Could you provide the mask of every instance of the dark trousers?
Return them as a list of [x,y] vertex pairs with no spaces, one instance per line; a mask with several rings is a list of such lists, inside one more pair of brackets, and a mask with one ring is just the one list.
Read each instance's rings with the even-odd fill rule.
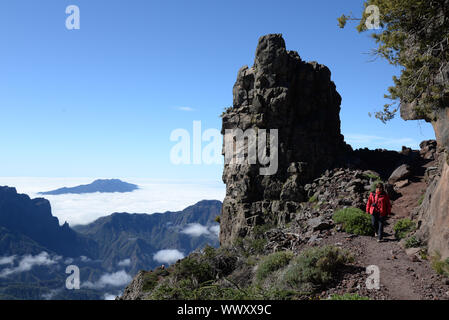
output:
[[375,232],[377,232],[379,240],[382,240],[384,226],[385,224],[386,217],[381,217],[379,213],[373,213],[372,216],[372,225]]

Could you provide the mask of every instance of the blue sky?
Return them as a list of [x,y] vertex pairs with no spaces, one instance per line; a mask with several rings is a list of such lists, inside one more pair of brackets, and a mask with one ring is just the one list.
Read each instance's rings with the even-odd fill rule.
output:
[[[252,66],[258,38],[266,33],[283,33],[288,49],[297,51],[304,61],[316,61],[329,67],[338,90],[343,99],[341,112],[342,132],[354,147],[401,149],[402,144],[417,148],[420,141],[435,138],[430,124],[416,121],[406,122],[398,118],[386,125],[368,116],[368,112],[379,110],[385,102],[383,95],[398,70],[381,60],[373,62],[367,53],[375,45],[368,34],[357,34],[353,24],[343,30],[338,28],[336,18],[343,13],[360,13],[363,0],[334,1],[330,0],[301,1],[229,0],[154,1],[140,0],[119,1],[87,0],[5,0],[0,3],[0,136],[0,176],[59,177],[135,177],[178,180],[208,180],[221,181],[222,165],[173,165],[170,161],[170,150],[175,143],[168,140],[172,131],[180,127],[192,132],[193,121],[201,120],[203,129],[221,128],[220,115],[224,108],[232,104],[232,90],[239,67],[246,65]],[[79,5],[81,17],[81,30],[66,30],[67,5]]]

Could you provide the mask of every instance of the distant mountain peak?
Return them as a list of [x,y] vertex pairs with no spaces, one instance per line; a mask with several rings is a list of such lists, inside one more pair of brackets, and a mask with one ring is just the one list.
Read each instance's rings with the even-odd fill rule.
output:
[[45,195],[51,195],[74,194],[80,194],[100,192],[101,193],[111,193],[118,192],[120,193],[131,192],[140,188],[137,185],[125,182],[118,179],[98,179],[87,185],[81,185],[74,187],[65,187],[50,191],[45,192],[41,192],[38,194]]

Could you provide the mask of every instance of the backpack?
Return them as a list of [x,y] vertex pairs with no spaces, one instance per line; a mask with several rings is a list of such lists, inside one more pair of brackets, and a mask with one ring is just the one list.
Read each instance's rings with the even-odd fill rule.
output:
[[381,211],[378,208],[379,197],[378,196],[376,201],[376,194],[373,192],[371,192],[371,196],[372,195],[374,200],[372,204],[371,203],[371,207],[374,207],[375,212],[379,213]]

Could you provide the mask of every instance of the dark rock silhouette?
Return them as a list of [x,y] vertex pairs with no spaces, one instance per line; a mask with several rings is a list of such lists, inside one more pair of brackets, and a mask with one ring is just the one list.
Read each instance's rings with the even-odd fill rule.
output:
[[56,190],[45,192],[41,192],[40,195],[51,195],[74,194],[79,194],[100,192],[101,193],[111,193],[118,192],[122,193],[129,192],[139,189],[137,185],[124,182],[118,179],[98,179],[91,183],[92,184],[78,186],[69,188],[65,187]]
[[227,186],[227,191],[223,206],[220,240],[222,244],[230,243],[237,237],[243,237],[250,232],[253,227],[260,224],[277,224],[278,220],[289,221],[290,215],[298,210],[299,203],[305,200],[304,185],[328,168],[343,163],[345,154],[352,149],[345,143],[340,131],[340,120],[339,116],[341,99],[331,78],[331,74],[328,68],[315,62],[308,63],[301,60],[297,52],[286,50],[284,39],[280,34],[271,34],[259,38],[254,65],[251,69],[245,66],[240,69],[233,90],[233,107],[228,109],[223,115],[222,134],[228,129],[255,129],[278,130],[278,169],[275,175],[263,176],[259,174],[260,164],[251,165],[243,164],[225,164],[223,179]]
[[[23,236],[56,253],[68,256],[79,256],[83,255],[92,257],[96,255],[98,250],[96,243],[77,233],[70,228],[66,222],[63,226],[59,226],[59,220],[52,215],[49,201],[42,198],[30,199],[29,195],[18,194],[15,188],[5,187],[0,187],[0,227],[7,229],[11,233],[21,237]],[[17,242],[17,248],[10,252],[6,251],[2,254],[21,254],[21,244]]]

